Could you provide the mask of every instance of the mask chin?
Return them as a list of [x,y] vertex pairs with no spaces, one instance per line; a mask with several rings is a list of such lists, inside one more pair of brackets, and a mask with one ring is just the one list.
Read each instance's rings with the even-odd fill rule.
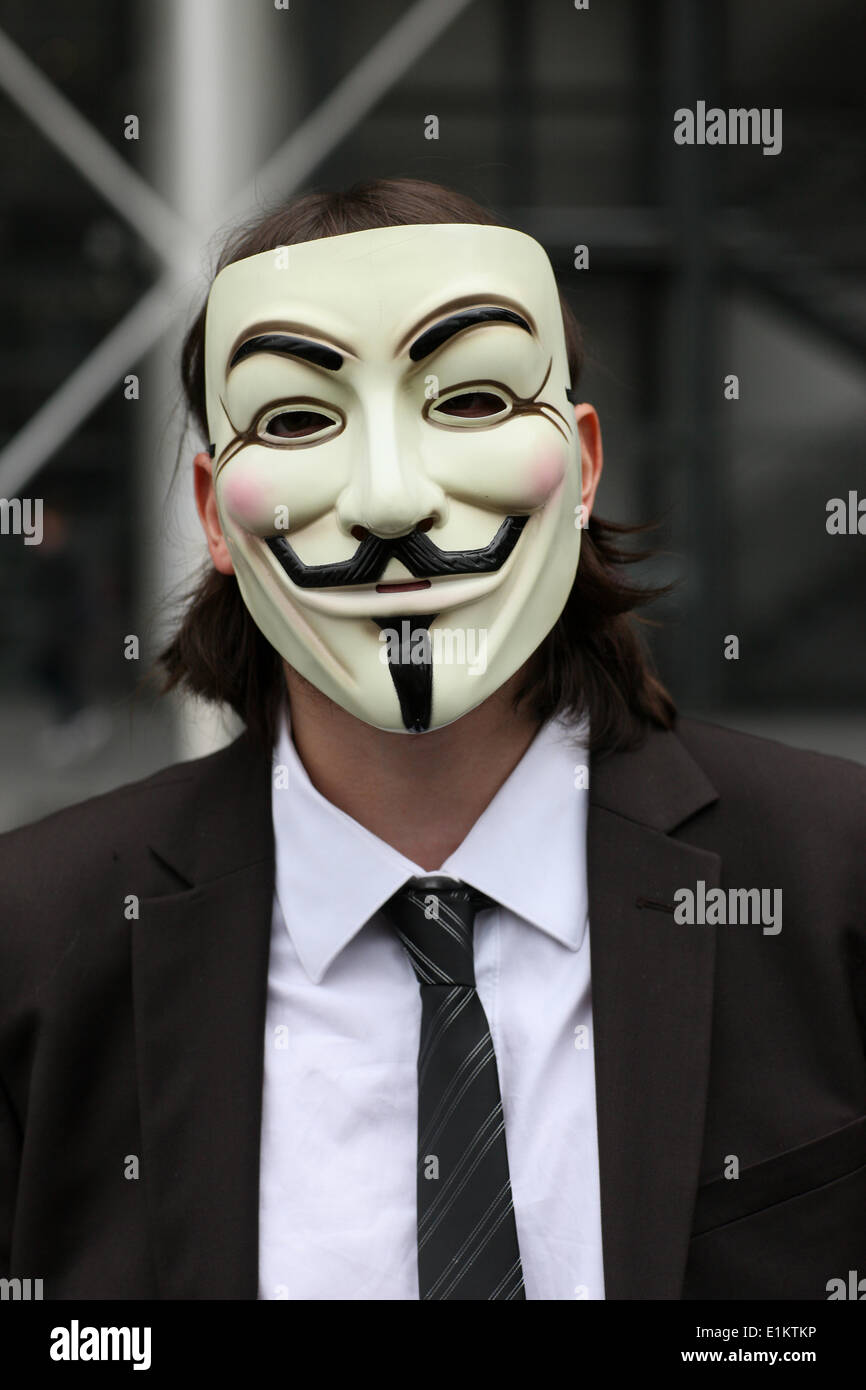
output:
[[[564,607],[576,570],[581,536],[572,521],[571,491],[579,488],[579,475],[553,504],[522,520],[521,532],[499,571],[465,580],[475,586],[476,598],[441,612],[428,603],[437,586],[409,595],[389,594],[379,613],[370,614],[371,587],[352,589],[351,597],[365,600],[364,613],[322,611],[315,605],[322,595],[344,604],[348,592],[337,586],[322,589],[295,586],[265,540],[235,531],[231,547],[243,599],[258,628],[284,659],[308,681],[352,715],[381,730],[418,735],[452,723],[483,702],[521,667],[549,632]],[[445,579],[440,592],[456,581]]]
[[430,626],[437,614],[426,614],[409,619],[397,617],[376,620],[385,643],[385,651],[389,670],[399,704],[403,729],[410,733],[425,733],[431,728],[433,687],[433,640],[430,633]]

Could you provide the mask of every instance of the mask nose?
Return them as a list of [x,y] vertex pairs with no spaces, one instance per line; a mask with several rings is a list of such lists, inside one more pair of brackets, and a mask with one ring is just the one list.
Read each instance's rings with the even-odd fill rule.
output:
[[447,505],[445,494],[425,473],[410,428],[399,430],[395,415],[393,399],[379,397],[368,404],[365,423],[365,436],[360,457],[353,461],[352,478],[337,499],[336,512],[342,529],[360,540],[367,532],[383,538],[395,538],[418,529],[427,530],[444,520]]

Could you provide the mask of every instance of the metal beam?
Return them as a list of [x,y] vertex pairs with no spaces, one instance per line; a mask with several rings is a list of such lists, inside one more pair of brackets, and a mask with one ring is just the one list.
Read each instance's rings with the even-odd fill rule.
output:
[[116,210],[168,264],[174,264],[193,249],[201,236],[177,215],[125,161],[14,43],[0,30],[0,85],[25,115]]
[[0,455],[0,496],[9,497],[18,494],[44,463],[69,437],[111,390],[118,389],[120,375],[158,341],[174,314],[178,312],[176,275],[169,273],[159,280],[106,336],[10,441]]
[[[718,210],[705,236],[721,272],[730,275],[787,310],[804,326],[827,337],[856,356],[861,364],[866,360],[866,313],[845,279],[822,261],[767,230],[753,212],[742,209]],[[554,255],[568,252],[576,241],[586,242],[592,249],[594,270],[675,271],[678,263],[677,242],[669,212],[649,207],[580,207],[542,206],[509,208],[507,216],[534,236]]]
[[227,212],[228,220],[249,216],[251,208],[276,198],[288,196],[331,152],[460,14],[469,7],[473,0],[419,0],[360,61],[230,203]]
[[[198,267],[198,247],[204,235],[184,221],[112,148],[5,34],[0,31],[0,86],[44,134],[162,256],[172,269],[108,335],[0,453],[0,493],[7,495],[21,489],[116,383],[120,372],[132,365],[156,342],[171,322],[177,307],[166,289]],[[472,0],[418,0],[347,76],[221,212],[227,222],[249,214],[251,206],[276,194],[286,196],[342,139]]]
[[[670,156],[662,172],[665,201],[670,211],[674,258],[668,289],[663,346],[666,366],[661,375],[664,422],[661,445],[674,551],[688,559],[688,580],[678,595],[684,621],[672,631],[667,656],[671,682],[684,699],[706,703],[720,695],[730,668],[724,659],[722,638],[731,619],[725,575],[728,547],[728,493],[719,450],[718,425],[723,386],[718,350],[719,250],[713,231],[718,193],[714,163],[700,147],[674,147],[672,124],[669,128]],[[715,105],[720,85],[715,11],[686,0],[668,0],[664,10],[664,101],[672,123],[673,110],[701,99]]]

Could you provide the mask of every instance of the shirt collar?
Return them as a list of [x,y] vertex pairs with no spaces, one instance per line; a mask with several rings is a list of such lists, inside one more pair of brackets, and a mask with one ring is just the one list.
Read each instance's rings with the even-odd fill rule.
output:
[[490,895],[509,910],[573,950],[580,949],[589,922],[585,847],[588,801],[587,777],[579,777],[576,769],[588,767],[586,722],[576,727],[558,719],[544,724],[523,756],[456,851],[447,860],[442,869]]
[[[576,789],[575,765],[586,761],[585,730],[554,721],[544,726],[460,846],[437,872],[459,878],[484,892],[534,926],[576,951],[583,942],[587,921],[585,842],[588,791]],[[295,748],[286,714],[274,749],[272,795],[276,866],[276,898],[303,969],[314,983],[320,982],[336,956],[407,879],[427,872],[328,801],[312,784]]]
[[331,803],[314,787],[294,746],[288,715],[283,718],[274,752],[272,799],[276,865],[276,898],[299,959],[311,980],[318,984],[334,959],[375,912],[410,878],[425,871]]

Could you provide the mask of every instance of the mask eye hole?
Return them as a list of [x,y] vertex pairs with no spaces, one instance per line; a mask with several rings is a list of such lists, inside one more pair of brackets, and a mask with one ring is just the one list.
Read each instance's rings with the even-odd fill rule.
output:
[[460,388],[429,403],[427,415],[432,422],[453,426],[494,423],[504,418],[510,413],[512,404],[503,391],[486,385],[477,387]]
[[304,444],[321,441],[338,433],[343,427],[343,419],[315,404],[301,403],[297,405],[288,405],[272,411],[260,420],[257,427],[258,436],[267,442],[284,443],[298,442]]

